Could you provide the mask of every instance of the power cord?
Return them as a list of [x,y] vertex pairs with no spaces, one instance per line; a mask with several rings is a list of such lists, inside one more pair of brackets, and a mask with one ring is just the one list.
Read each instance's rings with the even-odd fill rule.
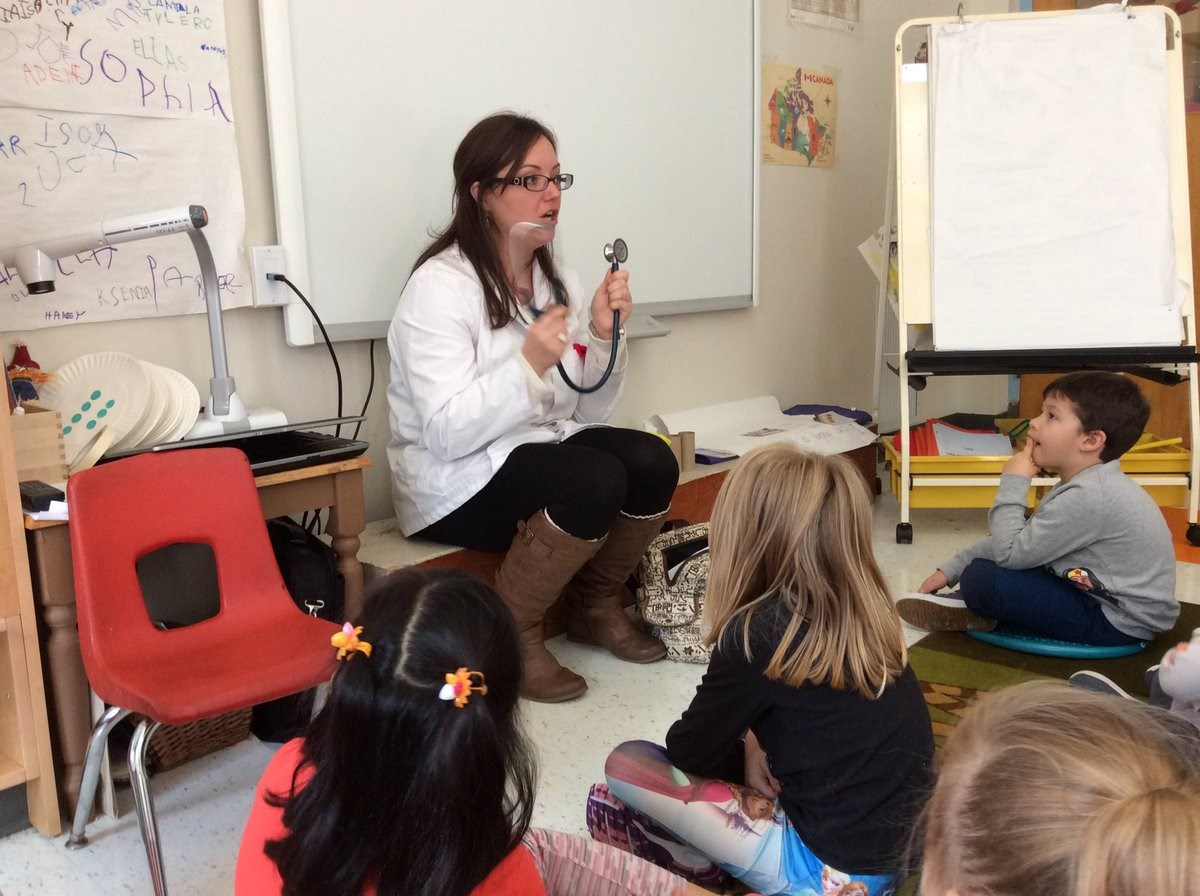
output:
[[[359,416],[364,417],[366,416],[370,400],[372,396],[375,383],[375,347],[377,340],[370,340],[369,359],[369,365],[370,375],[367,392]],[[355,427],[353,437],[357,439],[363,422],[360,420]]]
[[[330,355],[335,371],[337,386],[337,415],[340,419],[343,415],[343,380],[339,362],[331,340],[321,318],[304,295],[285,275],[274,273],[266,273],[266,279],[284,283],[304,304],[317,324]],[[375,383],[375,348],[376,340],[370,340],[369,361],[370,376],[366,395],[359,416],[365,418]],[[300,525],[311,534],[324,530],[324,523],[320,509],[311,513],[305,512],[301,518]],[[356,424],[352,438],[357,439],[363,420]],[[335,428],[336,435],[340,436],[341,425]]]
[[[298,288],[284,274],[272,273],[267,273],[265,279],[285,283],[307,308],[314,319],[321,333],[331,358],[335,372],[337,387],[337,418],[343,417],[343,380],[339,362],[331,340],[321,319],[311,304]],[[335,431],[339,437],[341,433],[339,425]]]

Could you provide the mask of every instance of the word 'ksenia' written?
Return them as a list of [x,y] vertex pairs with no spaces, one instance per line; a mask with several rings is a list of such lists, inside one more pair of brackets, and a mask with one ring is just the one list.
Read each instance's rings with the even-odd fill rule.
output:
[[[154,255],[146,253],[146,279],[141,282],[94,287],[94,310],[109,309],[132,303],[150,305],[157,309],[160,298],[176,300],[182,295],[186,299],[195,298],[202,306],[205,299],[203,279],[200,275],[186,272],[177,265],[162,266]],[[117,246],[108,246],[62,258],[57,261],[60,286],[78,271],[82,271],[93,265],[102,270],[110,270],[114,256],[121,250]],[[32,296],[20,286],[16,271],[0,263],[0,287],[7,287],[11,290],[7,298],[12,302],[39,301],[42,297]],[[217,279],[218,294],[225,293],[236,295],[241,289],[241,284],[233,273],[219,273]],[[84,308],[69,313],[70,318],[48,308],[47,315],[54,314],[54,320],[80,319],[87,313]]]

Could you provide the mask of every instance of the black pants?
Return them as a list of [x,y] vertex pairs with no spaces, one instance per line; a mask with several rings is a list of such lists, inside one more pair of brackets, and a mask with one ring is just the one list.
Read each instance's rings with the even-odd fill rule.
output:
[[581,431],[562,443],[520,445],[513,451],[485,487],[459,508],[416,534],[423,538],[477,550],[506,552],[516,532],[517,523],[544,509],[556,525],[572,536],[592,540],[606,535],[619,513],[641,517],[663,514],[669,507],[680,470],[667,444],[656,435],[635,430],[596,426]]

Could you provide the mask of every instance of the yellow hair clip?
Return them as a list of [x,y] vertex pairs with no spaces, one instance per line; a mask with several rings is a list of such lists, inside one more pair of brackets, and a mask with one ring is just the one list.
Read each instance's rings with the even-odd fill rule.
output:
[[447,701],[453,701],[457,708],[462,708],[468,701],[471,693],[486,694],[488,690],[483,673],[469,670],[465,667],[460,667],[453,673],[446,673],[445,678],[445,683],[439,691],[439,699]]
[[359,635],[362,631],[362,626],[352,626],[351,622],[346,622],[341,631],[331,636],[331,645],[338,648],[337,659],[342,660],[352,653],[360,652],[369,657],[371,653],[372,647],[370,643],[359,639]]

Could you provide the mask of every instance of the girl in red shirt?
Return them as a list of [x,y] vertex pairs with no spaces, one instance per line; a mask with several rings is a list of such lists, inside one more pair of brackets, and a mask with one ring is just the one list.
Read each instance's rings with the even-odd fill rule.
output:
[[517,707],[521,670],[519,642],[512,615],[497,594],[482,580],[459,570],[413,568],[377,580],[369,590],[361,626],[347,625],[333,643],[341,660],[326,703],[304,737],[285,744],[263,773],[243,838],[236,871],[237,895],[376,894],[380,896],[491,896],[557,894],[701,894],[678,877],[620,851],[578,837],[530,828],[536,784],[534,753],[520,726]]

